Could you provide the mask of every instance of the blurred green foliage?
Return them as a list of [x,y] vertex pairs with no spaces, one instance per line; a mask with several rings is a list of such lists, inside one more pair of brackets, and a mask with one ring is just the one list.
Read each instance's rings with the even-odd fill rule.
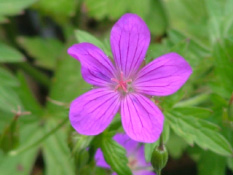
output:
[[[23,0],[0,0],[0,174],[7,175],[24,175],[28,174],[37,175],[43,174],[48,175],[66,175],[80,174],[87,175],[95,174],[100,175],[111,174],[110,171],[95,166],[94,155],[97,148],[102,148],[106,160],[115,172],[121,175],[131,174],[128,167],[124,149],[110,138],[117,132],[123,132],[118,114],[109,128],[103,133],[97,136],[82,136],[75,132],[68,123],[68,116],[69,104],[73,99],[92,88],[82,78],[80,71],[80,64],[75,60],[67,55],[67,48],[77,42],[89,42],[99,46],[111,59],[112,55],[109,42],[109,34],[112,26],[119,17],[126,13],[136,13],[144,19],[151,31],[151,44],[146,55],[146,63],[163,54],[173,51],[179,53],[189,62],[193,69],[193,74],[184,87],[175,94],[167,97],[154,97],[154,100],[159,101],[159,105],[163,110],[166,118],[163,135],[171,160],[183,159],[186,155],[195,162],[198,175],[225,175],[233,172],[233,119],[232,115],[233,83],[233,0],[227,0],[126,0]],[[152,144],[145,144],[145,158],[149,161],[154,148],[158,145],[158,141]],[[164,174],[170,170],[165,168]],[[191,170],[195,172],[195,167]]]

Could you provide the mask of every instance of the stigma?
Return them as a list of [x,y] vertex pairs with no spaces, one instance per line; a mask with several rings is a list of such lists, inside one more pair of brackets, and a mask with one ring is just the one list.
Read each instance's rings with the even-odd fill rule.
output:
[[114,90],[117,91],[117,90],[122,91],[126,93],[127,93],[129,88],[129,84],[127,84],[132,82],[132,79],[125,79],[122,71],[121,71],[119,79],[114,78],[110,78],[112,79],[110,80],[114,82],[118,84],[116,85]]

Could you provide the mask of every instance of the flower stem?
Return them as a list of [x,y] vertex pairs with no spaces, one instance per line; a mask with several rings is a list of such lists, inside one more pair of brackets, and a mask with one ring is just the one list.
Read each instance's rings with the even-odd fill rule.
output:
[[32,148],[38,145],[45,140],[50,136],[53,134],[65,124],[67,124],[65,123],[69,120],[66,118],[54,128],[47,133],[39,139],[31,144],[27,146],[17,149],[19,150],[14,150],[9,152],[9,155],[14,156],[24,152],[25,151],[27,151]]
[[160,136],[160,141],[158,149],[159,148],[162,152],[164,149],[163,136],[162,132]]

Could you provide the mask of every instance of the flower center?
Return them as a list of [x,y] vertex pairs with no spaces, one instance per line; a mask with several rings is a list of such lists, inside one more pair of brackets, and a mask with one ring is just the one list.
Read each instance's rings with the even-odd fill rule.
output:
[[133,157],[129,157],[128,160],[128,166],[129,166],[131,170],[133,170],[137,168],[137,163],[138,163],[137,159],[136,159]]
[[117,84],[114,90],[116,91],[119,90],[127,93],[128,91],[128,83],[131,83],[132,81],[132,79],[129,79],[125,80],[124,77],[123,72],[121,72],[120,77],[119,79],[111,78],[112,81],[117,83]]

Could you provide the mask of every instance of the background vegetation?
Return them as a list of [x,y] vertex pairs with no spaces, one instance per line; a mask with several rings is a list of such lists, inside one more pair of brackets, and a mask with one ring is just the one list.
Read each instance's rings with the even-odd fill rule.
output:
[[[191,77],[182,89],[172,96],[154,99],[162,108],[166,118],[164,132],[165,142],[169,152],[169,161],[163,172],[164,175],[228,175],[233,174],[233,93],[233,0],[116,0],[0,0],[0,175],[42,175],[72,175],[76,174],[87,175],[92,174],[103,175],[110,174],[110,171],[96,167],[92,156],[98,147],[102,148],[105,155],[110,157],[113,170],[123,175],[127,175],[126,168],[124,150],[112,140],[111,136],[117,132],[122,132],[120,117],[116,117],[109,128],[101,135],[93,137],[78,135],[71,127],[68,120],[69,103],[79,95],[89,90],[91,86],[85,83],[81,76],[79,63],[67,55],[66,51],[68,47],[77,42],[91,42],[102,48],[110,57],[109,34],[112,26],[119,17],[128,12],[135,13],[141,16],[149,27],[152,35],[151,44],[147,54],[146,61],[150,61],[163,54],[174,51],[182,55],[191,65],[194,71]],[[157,143],[145,145],[145,159],[150,160],[151,153]]]

